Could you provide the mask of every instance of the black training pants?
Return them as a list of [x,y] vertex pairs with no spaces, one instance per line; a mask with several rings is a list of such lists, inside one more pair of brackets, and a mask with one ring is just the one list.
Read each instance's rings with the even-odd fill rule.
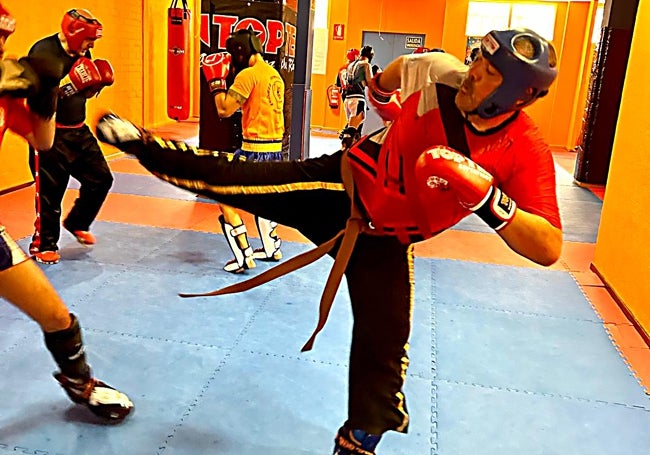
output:
[[[40,251],[56,251],[60,234],[61,204],[71,175],[80,182],[79,194],[64,222],[65,228],[71,231],[80,230],[89,230],[91,224],[95,219],[113,183],[113,178],[105,158],[95,138],[86,124],[79,128],[57,128],[53,147],[49,150],[38,152],[38,167],[39,191],[37,195],[36,207],[40,215],[36,228],[40,237]],[[29,163],[32,174],[36,179],[35,152],[30,146],[30,156]]]
[[[329,240],[343,228],[350,214],[350,200],[342,185],[340,166],[342,152],[302,161],[278,162],[257,162],[229,161],[225,157],[170,141],[149,140],[145,143],[137,142],[124,150],[135,155],[145,167],[160,178],[180,187],[296,229],[316,244]],[[406,431],[408,420],[402,389],[408,364],[407,347],[411,324],[413,266],[411,246],[400,243],[395,237],[360,234],[346,270],[346,276],[354,318],[353,334],[350,354],[348,419],[350,428],[359,428],[374,434],[381,434],[389,430]]]

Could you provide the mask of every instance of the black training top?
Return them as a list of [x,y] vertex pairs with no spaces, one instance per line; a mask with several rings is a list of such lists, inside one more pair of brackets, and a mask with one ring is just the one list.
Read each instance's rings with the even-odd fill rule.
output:
[[[68,97],[64,98],[59,97],[56,114],[56,120],[57,124],[68,126],[79,124],[85,121],[86,113],[86,96],[82,93],[77,93]],[[63,62],[63,73],[67,75],[79,57],[77,56],[70,56],[64,49],[57,35],[58,34],[54,34],[38,41],[33,45],[28,54],[30,57],[35,56],[45,56],[50,58],[54,58]],[[84,56],[91,59],[89,50]]]

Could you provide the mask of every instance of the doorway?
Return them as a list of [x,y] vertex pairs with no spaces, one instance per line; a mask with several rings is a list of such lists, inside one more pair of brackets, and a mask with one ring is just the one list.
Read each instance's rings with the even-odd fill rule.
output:
[[[412,34],[390,33],[362,31],[362,42],[359,46],[359,49],[366,45],[372,46],[374,52],[374,56],[371,65],[377,65],[382,69],[400,55],[411,54],[416,47],[424,46],[426,34]],[[363,135],[383,127],[383,121],[371,106],[367,113],[362,132]]]

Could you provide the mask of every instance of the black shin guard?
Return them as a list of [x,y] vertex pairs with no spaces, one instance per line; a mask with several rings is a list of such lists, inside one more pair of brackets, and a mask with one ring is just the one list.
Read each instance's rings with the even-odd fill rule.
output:
[[66,376],[70,378],[86,381],[91,378],[91,370],[86,360],[79,322],[74,314],[70,313],[72,323],[69,328],[56,332],[44,333],[45,344],[53,356],[62,373]]

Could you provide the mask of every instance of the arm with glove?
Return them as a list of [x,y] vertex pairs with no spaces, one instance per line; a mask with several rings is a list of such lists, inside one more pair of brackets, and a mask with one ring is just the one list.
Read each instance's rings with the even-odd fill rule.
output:
[[55,59],[43,57],[24,57],[19,60],[7,59],[0,61],[0,96],[8,96],[18,99],[12,104],[12,113],[7,120],[9,128],[26,139],[35,147],[41,149],[49,149],[52,145],[55,130],[54,115],[56,110],[58,89],[59,82],[63,74],[63,64]]
[[93,61],[85,57],[80,57],[75,63],[68,74],[61,80],[60,92],[62,98],[68,97],[80,93],[89,98],[98,94],[104,87],[112,85],[114,81],[113,69],[108,61],[99,59]]
[[203,58],[201,62],[201,66],[202,72],[208,84],[210,92],[214,99],[218,115],[221,118],[229,117],[241,107],[240,103],[232,96],[227,96],[228,86],[228,81],[232,78],[231,73],[231,55],[226,52],[209,54]]
[[380,117],[385,121],[393,121],[398,117],[401,112],[401,103],[399,85],[399,72],[396,73],[398,78],[395,82],[395,76],[391,76],[393,69],[390,64],[386,70],[392,72],[385,76],[384,72],[379,72],[372,77],[368,82],[368,98],[369,102],[374,108]]
[[495,184],[493,176],[473,161],[448,147],[440,146],[428,149],[420,155],[416,163],[415,176],[424,192],[428,190],[437,190],[452,191],[458,199],[459,204],[477,215],[499,234],[513,251],[541,265],[548,266],[556,262],[560,255],[562,244],[562,231],[543,217],[523,210]]
[[87,98],[98,96],[102,89],[109,86],[113,85],[114,81],[114,72],[111,64],[107,60],[101,59],[96,59],[93,61],[100,75],[100,81],[96,84],[88,89],[87,89],[85,93]]

